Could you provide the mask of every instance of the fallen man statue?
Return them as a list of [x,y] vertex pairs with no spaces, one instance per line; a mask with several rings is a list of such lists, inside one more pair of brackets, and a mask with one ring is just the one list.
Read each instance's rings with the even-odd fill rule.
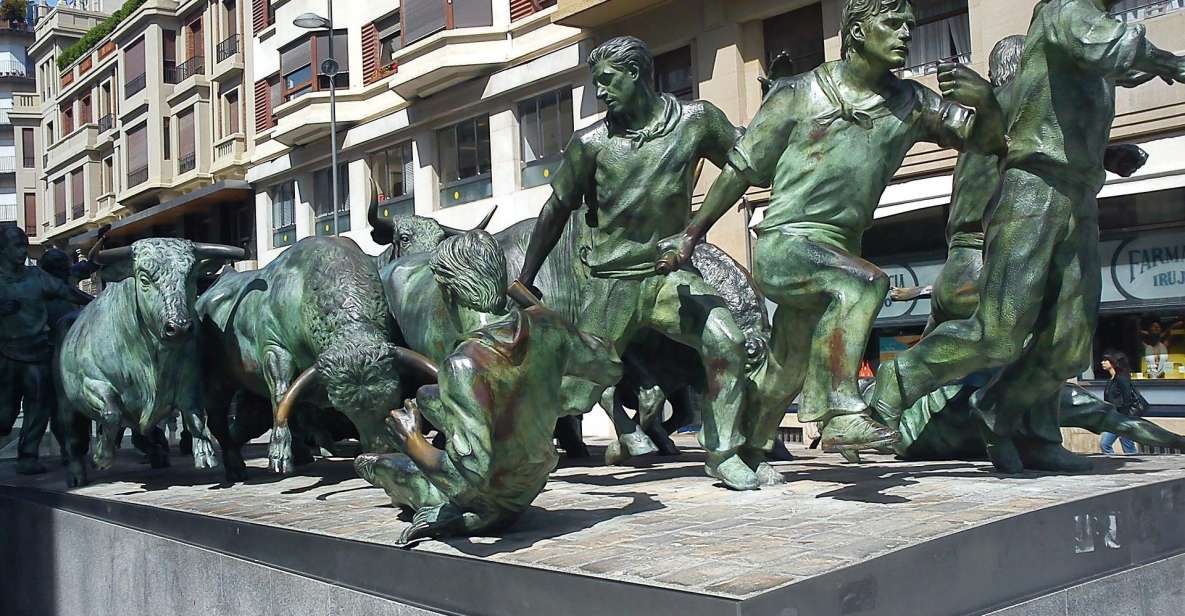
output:
[[[554,425],[563,410],[561,384],[567,375],[586,379],[605,389],[621,376],[620,362],[607,341],[581,332],[559,314],[537,303],[466,335],[439,368],[438,385],[425,387],[387,420],[389,435],[400,454],[364,454],[354,460],[358,475],[387,492],[393,503],[416,511],[412,525],[400,537],[402,546],[423,538],[495,532],[512,524],[544,487],[559,458],[552,441]],[[433,274],[461,304],[489,305],[484,289],[505,289],[505,260],[495,241],[487,233],[476,231],[443,242],[431,260]],[[499,280],[472,280],[485,275],[467,265],[477,254],[482,261],[500,262],[502,274]],[[422,434],[422,416],[446,436],[445,450],[434,448]],[[520,289],[519,297],[532,299]]]

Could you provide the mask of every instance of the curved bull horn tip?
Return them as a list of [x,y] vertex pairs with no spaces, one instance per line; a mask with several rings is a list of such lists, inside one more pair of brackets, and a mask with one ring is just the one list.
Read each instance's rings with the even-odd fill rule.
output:
[[195,243],[194,247],[195,253],[199,258],[215,258],[231,260],[243,260],[247,258],[247,253],[245,249],[227,245],[204,243]]
[[429,358],[413,350],[402,347],[396,347],[396,358],[399,363],[406,368],[417,372],[422,376],[433,382],[437,382],[439,369],[437,365]]
[[112,264],[132,257],[133,251],[132,246],[125,246],[123,247],[101,250],[94,255],[96,263],[103,264]]
[[480,230],[486,230],[486,229],[492,220],[497,211],[498,207],[497,205],[494,205],[489,212],[475,228],[475,229]]
[[296,378],[290,385],[280,402],[277,408],[275,422],[275,427],[283,427],[287,425],[289,418],[297,400],[303,391],[319,376],[315,366],[307,369]]

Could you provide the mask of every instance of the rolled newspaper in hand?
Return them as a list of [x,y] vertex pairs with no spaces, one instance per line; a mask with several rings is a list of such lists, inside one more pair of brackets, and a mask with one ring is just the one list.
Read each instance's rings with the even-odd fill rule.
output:
[[507,289],[507,295],[522,308],[534,307],[543,307],[541,300],[523,283],[519,280],[515,280]]
[[678,267],[677,265],[679,257],[677,252],[673,251],[668,251],[660,257],[655,266],[656,272],[665,275],[669,274],[675,271]]

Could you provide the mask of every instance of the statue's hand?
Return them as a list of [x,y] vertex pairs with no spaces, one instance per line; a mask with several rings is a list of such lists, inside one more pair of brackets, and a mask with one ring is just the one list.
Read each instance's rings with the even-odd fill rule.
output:
[[702,237],[685,232],[667,238],[661,241],[658,246],[660,257],[656,265],[656,271],[662,274],[668,274],[677,270],[684,264],[690,262],[696,246],[702,242]]
[[1144,166],[1149,158],[1148,153],[1137,145],[1133,144],[1120,144],[1107,147],[1104,158],[1104,168],[1122,177],[1130,177]]
[[407,399],[403,408],[392,410],[386,421],[387,430],[393,439],[396,446],[401,450],[405,450],[407,441],[415,435],[419,435],[422,425],[422,421],[417,402],[413,399]]
[[21,305],[19,300],[3,299],[0,302],[0,316],[8,316],[14,314],[19,310]]
[[938,80],[940,90],[943,96],[965,106],[972,108],[978,108],[994,98],[994,92],[990,83],[969,67],[962,64],[950,62],[939,63]]

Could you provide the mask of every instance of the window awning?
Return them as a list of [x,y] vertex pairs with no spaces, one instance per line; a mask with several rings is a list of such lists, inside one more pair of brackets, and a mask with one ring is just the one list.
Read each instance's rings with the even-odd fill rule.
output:
[[[135,213],[113,223],[107,235],[108,239],[127,238],[141,239],[138,236],[154,226],[174,221],[186,215],[200,211],[210,207],[226,203],[239,203],[253,200],[254,192],[250,184],[242,180],[224,180],[195,190]],[[71,238],[69,242],[71,248],[90,247],[97,239],[97,230],[92,230]]]

